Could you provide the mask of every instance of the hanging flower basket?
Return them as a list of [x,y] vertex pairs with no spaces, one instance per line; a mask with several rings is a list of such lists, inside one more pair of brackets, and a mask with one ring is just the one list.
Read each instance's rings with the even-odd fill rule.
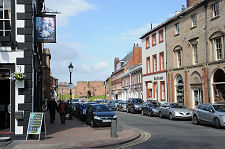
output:
[[19,73],[15,72],[11,74],[11,80],[13,81],[17,81],[15,80],[21,81],[25,79],[27,77],[23,74],[25,73]]

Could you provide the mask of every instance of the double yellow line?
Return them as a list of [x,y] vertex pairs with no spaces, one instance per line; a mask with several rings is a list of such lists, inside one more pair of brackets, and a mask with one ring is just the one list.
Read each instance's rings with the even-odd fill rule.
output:
[[118,149],[126,148],[140,144],[146,141],[151,137],[150,133],[146,132],[144,132],[145,137],[142,139],[129,143],[121,145],[120,145],[117,147],[115,148]]

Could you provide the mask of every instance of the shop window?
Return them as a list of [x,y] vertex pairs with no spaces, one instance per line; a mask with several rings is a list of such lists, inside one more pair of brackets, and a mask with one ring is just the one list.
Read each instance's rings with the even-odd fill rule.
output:
[[161,81],[160,83],[160,87],[161,99],[163,101],[165,101],[166,96],[165,91],[165,81]]
[[178,75],[176,81],[176,87],[175,85],[176,89],[176,97],[177,103],[181,103],[184,104],[184,88],[183,79],[181,75]]
[[156,33],[153,33],[152,36],[152,46],[155,46],[156,44]]
[[158,99],[158,87],[157,82],[154,82],[153,85],[153,94],[154,98]]
[[219,10],[219,2],[215,2],[217,3],[213,4],[212,9],[213,7],[213,17],[215,17],[219,16],[220,11]]
[[146,39],[146,49],[150,48],[150,41],[148,36]]
[[159,31],[159,43],[163,42],[163,29]]
[[10,36],[11,28],[11,0],[0,0],[0,37]]

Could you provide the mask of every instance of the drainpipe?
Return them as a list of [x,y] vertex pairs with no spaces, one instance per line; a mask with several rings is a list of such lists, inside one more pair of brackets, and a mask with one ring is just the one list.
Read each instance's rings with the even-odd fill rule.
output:
[[[169,94],[168,90],[169,86],[168,88],[168,77],[167,64],[167,42],[166,38],[167,40],[166,35],[166,25],[165,27],[165,32],[164,30],[165,34],[165,49],[166,63],[166,68],[165,66],[166,70],[166,82],[167,86],[166,84],[167,90],[167,102],[169,102],[168,98],[169,98],[168,92]],[[170,82],[170,84],[171,84],[171,83]]]
[[209,70],[208,65],[209,61],[208,54],[208,35],[207,31],[208,27],[207,29],[208,25],[207,27],[207,10],[208,4],[207,1],[204,5],[205,11],[205,41],[206,55],[206,60],[207,74],[207,81],[208,87],[207,85],[208,91],[208,99],[210,104],[210,100],[209,85]]

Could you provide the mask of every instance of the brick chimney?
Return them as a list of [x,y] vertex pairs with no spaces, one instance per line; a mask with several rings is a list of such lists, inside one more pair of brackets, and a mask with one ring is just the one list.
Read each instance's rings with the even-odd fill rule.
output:
[[202,0],[187,0],[187,8],[188,8],[201,1]]
[[136,65],[143,63],[142,62],[142,48],[138,46],[138,42],[136,45],[136,46],[133,47],[133,58],[132,56],[133,60],[133,64]]
[[114,60],[114,72],[116,69],[117,65],[119,62],[119,58],[117,56]]

